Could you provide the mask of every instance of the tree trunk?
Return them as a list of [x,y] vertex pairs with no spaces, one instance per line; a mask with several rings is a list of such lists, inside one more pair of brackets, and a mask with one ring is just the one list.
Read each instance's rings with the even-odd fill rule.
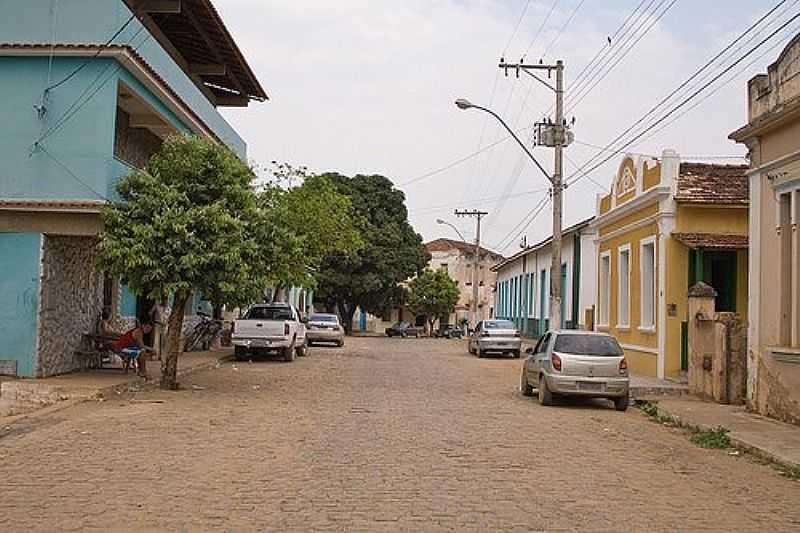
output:
[[178,389],[177,376],[178,355],[184,350],[181,344],[181,336],[186,305],[191,295],[191,291],[180,291],[175,296],[173,306],[173,310],[168,321],[168,331],[166,344],[167,354],[162,360],[160,387],[166,390],[174,390]]
[[353,331],[352,323],[355,312],[357,310],[358,306],[354,304],[349,304],[342,302],[337,302],[337,306],[340,315],[344,324],[346,335],[352,335]]

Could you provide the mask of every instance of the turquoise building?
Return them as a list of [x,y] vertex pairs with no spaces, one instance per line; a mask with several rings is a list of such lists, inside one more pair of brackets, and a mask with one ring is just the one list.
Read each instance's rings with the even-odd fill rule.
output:
[[115,184],[134,168],[142,167],[168,134],[189,133],[210,137],[246,157],[246,144],[219,112],[220,106],[247,106],[249,102],[266,100],[266,95],[210,0],[161,0],[154,2],[135,0],[0,0],[0,215],[0,360],[0,373],[39,378],[76,369],[74,354],[84,333],[92,332],[101,310],[107,306],[121,323],[145,314],[148,303],[137,299],[122,284],[99,273],[94,262],[96,237],[101,229],[100,212],[103,204],[116,198]]

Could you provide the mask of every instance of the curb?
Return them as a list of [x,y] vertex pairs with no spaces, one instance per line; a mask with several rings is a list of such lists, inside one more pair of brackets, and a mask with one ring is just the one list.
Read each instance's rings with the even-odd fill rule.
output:
[[669,416],[679,427],[697,432],[714,430],[720,427],[728,431],[728,436],[731,442],[732,448],[745,452],[784,468],[791,470],[796,470],[800,469],[800,463],[782,457],[760,447],[752,444],[741,438],[736,436],[734,432],[722,425],[712,425],[692,423],[677,415],[672,414],[667,410],[656,405],[657,413]]

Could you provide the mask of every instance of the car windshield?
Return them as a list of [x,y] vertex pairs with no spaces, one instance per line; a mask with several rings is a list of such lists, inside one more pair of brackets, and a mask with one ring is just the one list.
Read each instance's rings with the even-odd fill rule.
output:
[[558,335],[554,347],[554,351],[559,353],[605,357],[618,357],[623,355],[623,351],[616,339],[610,336],[600,335],[567,335]]
[[515,326],[513,322],[506,320],[499,320],[495,321],[486,321],[484,324],[485,329],[489,330],[504,329],[515,329]]
[[290,307],[280,307],[254,307],[249,310],[245,318],[255,320],[292,320],[292,313]]
[[409,323],[405,322],[399,322],[395,324],[394,327],[400,329],[409,327]]
[[328,315],[316,314],[311,316],[311,321],[315,322],[319,322],[336,323],[338,322],[337,316],[333,315]]

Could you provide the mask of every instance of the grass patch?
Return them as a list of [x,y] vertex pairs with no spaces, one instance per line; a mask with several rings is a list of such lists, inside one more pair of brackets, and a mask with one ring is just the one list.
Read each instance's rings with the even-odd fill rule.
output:
[[660,414],[656,403],[645,400],[637,400],[636,404],[639,409],[654,421],[657,423],[668,426],[679,426],[678,420],[670,415]]
[[694,444],[702,448],[711,449],[726,449],[731,447],[731,442],[728,430],[722,427],[718,427],[716,428],[700,431],[691,436],[691,440]]

